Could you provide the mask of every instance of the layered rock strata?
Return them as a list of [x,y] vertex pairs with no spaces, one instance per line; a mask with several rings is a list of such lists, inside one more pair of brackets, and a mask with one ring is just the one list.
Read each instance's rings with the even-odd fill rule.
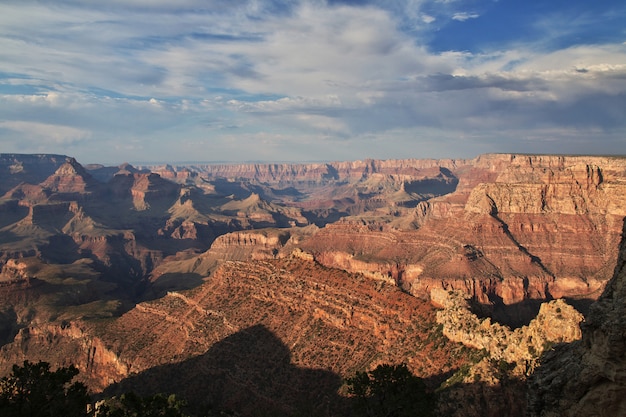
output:
[[441,309],[437,313],[437,321],[442,327],[443,334],[451,340],[461,343],[476,350],[474,354],[472,363],[463,366],[443,384],[440,395],[439,408],[441,415],[464,417],[496,417],[504,415],[511,417],[524,417],[526,413],[526,379],[536,368],[542,354],[557,344],[579,340],[581,335],[580,326],[584,316],[561,299],[543,303],[538,313],[529,324],[513,330],[498,323],[494,323],[488,318],[481,319],[472,312],[464,294],[458,291],[434,289],[431,295],[431,301]]
[[322,263],[352,270],[386,274],[413,294],[420,296],[429,294],[432,288],[458,289],[486,304],[497,302],[512,305],[531,299],[572,298],[597,298],[611,274],[616,261],[622,221],[626,209],[626,160],[621,158],[498,155],[487,155],[476,159],[469,168],[458,169],[459,183],[455,192],[428,200],[415,207],[413,224],[418,230],[407,230],[394,227],[394,222],[368,223],[359,218],[328,226],[302,245]]
[[557,417],[589,416],[593,417],[626,415],[626,239],[622,238],[620,254],[613,276],[598,301],[593,304],[582,328],[582,341],[562,346],[554,351],[545,355],[540,366],[530,381],[528,407],[530,416]]
[[[283,415],[298,411],[289,395],[297,395],[281,386],[284,373],[298,369],[299,378],[309,374],[309,383],[321,384],[324,379],[310,379],[323,370],[335,385],[321,394],[335,396],[342,377],[353,375],[357,370],[371,369],[381,363],[405,363],[418,375],[439,381],[443,374],[461,365],[465,361],[460,345],[445,341],[435,327],[435,311],[431,306],[382,281],[325,268],[299,253],[283,259],[226,263],[201,285],[191,291],[172,291],[160,299],[142,303],[118,318],[101,322],[66,321],[59,324],[32,325],[21,330],[13,342],[0,349],[2,371],[25,358],[32,360],[44,359],[60,365],[72,362],[78,366],[90,387],[95,390],[105,389],[113,381],[122,381],[121,390],[131,388],[123,382],[126,377],[134,389],[149,392],[174,392],[195,401],[211,398],[219,405],[250,415],[252,408],[266,406],[268,399]],[[270,368],[259,386],[257,370],[249,361],[251,357],[255,363],[267,363]],[[318,397],[310,400],[314,408],[341,400]],[[243,338],[253,345],[241,346],[236,341]],[[249,394],[249,398],[241,398],[242,391]],[[213,360],[219,350],[220,361]]]

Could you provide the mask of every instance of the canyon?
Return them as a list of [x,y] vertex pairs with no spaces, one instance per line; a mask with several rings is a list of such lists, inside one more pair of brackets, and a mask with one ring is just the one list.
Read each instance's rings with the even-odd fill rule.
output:
[[[559,415],[559,407],[586,410],[573,394],[557,401],[558,389],[595,398],[611,379],[612,407],[618,407],[623,363],[605,364],[625,349],[613,342],[623,330],[618,313],[608,311],[624,303],[617,277],[623,269],[623,230],[626,213],[626,157],[492,154],[461,160],[378,160],[301,164],[203,164],[106,167],[82,164],[68,156],[0,154],[0,375],[22,360],[46,360],[56,366],[76,365],[93,393],[117,393],[140,387],[146,394],[165,391],[187,396],[198,410],[216,406],[246,416],[261,412],[286,416],[307,409],[313,415],[346,414],[349,404],[341,379],[384,363],[403,363],[457,407],[440,406],[444,415],[503,415],[524,415],[529,388],[528,410],[536,415]],[[576,362],[577,380],[584,377],[589,386],[571,391],[572,379],[558,379],[548,360]],[[503,406],[494,405],[498,398],[508,397]],[[590,372],[592,362],[604,370]],[[483,405],[468,405],[471,396]]]

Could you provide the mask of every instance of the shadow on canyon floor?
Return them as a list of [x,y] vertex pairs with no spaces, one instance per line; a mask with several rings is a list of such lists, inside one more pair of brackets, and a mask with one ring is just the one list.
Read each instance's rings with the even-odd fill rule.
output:
[[[143,396],[159,393],[174,394],[188,403],[189,411],[195,415],[278,416],[355,416],[355,400],[340,394],[343,383],[342,377],[330,371],[300,367],[291,362],[291,351],[279,338],[263,325],[255,325],[233,334],[216,344],[204,354],[179,363],[154,367],[134,375],[106,389],[102,396],[107,397],[131,391]],[[440,409],[448,416],[500,416],[523,417],[525,410],[526,384],[517,380],[505,379],[502,385],[495,386],[479,381],[468,384],[460,383],[444,389],[439,394]],[[424,380],[433,390],[446,377],[441,375]],[[424,415],[431,415],[427,409]]]
[[190,272],[186,273],[165,273],[159,276],[149,287],[142,296],[147,300],[160,298],[166,295],[168,291],[180,291],[193,289],[203,284],[206,277],[200,274]]
[[204,354],[179,363],[155,367],[134,375],[107,389],[104,396],[117,395],[131,390],[141,395],[151,395],[157,393],[173,393],[187,401],[192,411],[200,415],[217,410],[225,410],[242,416],[335,415],[346,415],[350,407],[348,399],[340,396],[338,391],[342,384],[342,378],[336,374],[327,370],[301,368],[291,363],[291,354],[287,346],[263,325],[256,325],[235,333],[216,344]]
[[[527,325],[536,317],[542,304],[551,300],[528,299],[518,303],[510,304],[504,304],[501,299],[495,299],[491,305],[482,304],[475,302],[470,302],[471,311],[480,318],[490,317],[493,321],[507,326],[514,329]],[[566,298],[565,301],[586,317],[590,306],[595,301],[591,299],[578,299]]]
[[488,305],[479,303],[475,301],[470,302],[471,311],[480,318],[490,317],[493,321],[507,326],[513,329],[521,327],[529,324],[531,320],[537,316],[541,305],[546,300],[525,300],[521,302],[512,304],[504,304],[501,299],[492,299],[492,304]]

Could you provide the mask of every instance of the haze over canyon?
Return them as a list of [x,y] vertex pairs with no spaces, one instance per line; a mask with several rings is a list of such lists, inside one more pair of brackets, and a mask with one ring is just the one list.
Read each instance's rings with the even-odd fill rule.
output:
[[219,409],[238,415],[349,415],[350,399],[342,380],[381,364],[404,363],[438,396],[438,415],[479,416],[523,416],[617,415],[626,413],[625,245],[623,241],[626,210],[626,157],[501,154],[485,154],[472,159],[404,159],[301,164],[211,164],[140,166],[82,165],[70,156],[45,154],[0,154],[0,375],[7,375],[15,362],[44,360],[56,367],[74,364],[94,395],[112,395],[131,389],[146,393],[173,392],[185,399],[194,410]]

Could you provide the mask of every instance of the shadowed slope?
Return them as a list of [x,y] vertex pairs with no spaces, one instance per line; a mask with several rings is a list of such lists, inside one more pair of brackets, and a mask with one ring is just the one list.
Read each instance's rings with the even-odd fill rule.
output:
[[293,415],[298,412],[315,415],[344,415],[347,400],[337,394],[343,380],[334,373],[318,369],[301,368],[292,363],[289,348],[265,326],[259,324],[239,331],[225,338],[214,345],[205,353],[179,363],[152,368],[130,377],[104,391],[106,395],[134,390],[143,395],[149,395],[162,392],[171,393],[186,399],[192,408],[198,412],[210,410],[231,410],[242,416],[265,415]]

